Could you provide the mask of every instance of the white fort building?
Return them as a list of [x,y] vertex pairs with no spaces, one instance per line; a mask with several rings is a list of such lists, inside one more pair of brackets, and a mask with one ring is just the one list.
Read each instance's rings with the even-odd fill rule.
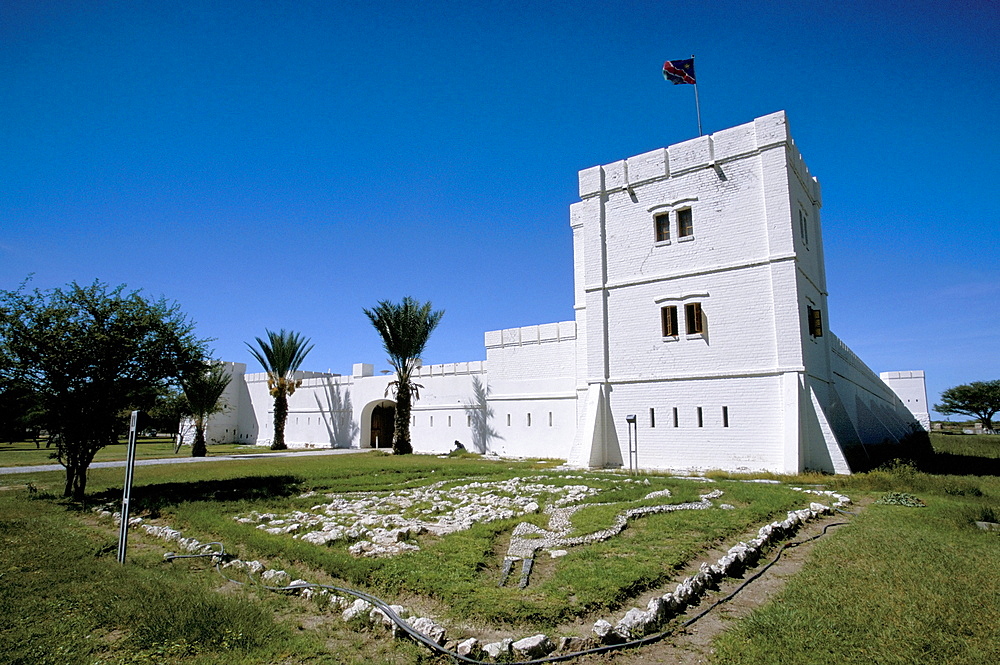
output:
[[[470,450],[516,456],[562,458],[579,467],[630,466],[652,469],[798,472],[807,469],[846,473],[879,457],[883,446],[904,446],[929,426],[923,372],[873,373],[828,327],[827,290],[820,219],[821,193],[790,136],[784,111],[739,126],[578,173],[580,200],[569,207],[574,246],[575,320],[485,332],[486,360],[423,366],[415,380],[423,386],[412,410],[411,439],[416,452],[448,452],[458,440]],[[394,402],[385,395],[392,375],[375,374],[372,364],[358,363],[350,376],[301,371],[302,385],[290,399],[286,438],[290,447],[390,447]],[[235,376],[227,396],[229,408],[212,419],[207,437],[213,442],[271,443],[273,402],[263,373],[245,374],[245,364],[228,363]]]

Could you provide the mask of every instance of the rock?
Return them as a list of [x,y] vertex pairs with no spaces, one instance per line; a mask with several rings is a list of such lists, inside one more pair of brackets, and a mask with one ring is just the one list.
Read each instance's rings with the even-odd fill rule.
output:
[[346,622],[369,613],[372,607],[371,603],[365,600],[359,598],[354,601],[352,605],[342,612],[342,619]]
[[458,644],[455,650],[460,656],[462,656],[474,659],[478,659],[479,655],[481,654],[482,650],[477,639],[473,637],[471,637]]
[[429,618],[424,617],[420,617],[407,622],[413,629],[427,637],[439,645],[443,645],[446,640],[446,633],[445,629]]
[[512,643],[511,648],[515,657],[530,659],[543,657],[553,651],[555,647],[546,635],[542,634],[538,634],[533,636],[527,637]]
[[624,640],[628,640],[641,637],[647,633],[649,628],[654,622],[654,617],[650,612],[641,610],[637,608],[631,608],[618,623],[613,631]]
[[549,553],[551,558],[557,558],[568,555],[568,550],[550,550]]
[[265,566],[259,561],[254,560],[252,561],[244,562],[244,566],[246,571],[250,574],[259,574],[265,570]]
[[306,580],[300,579],[296,579],[286,586],[290,588],[299,590],[304,592],[311,589],[312,584]]
[[261,574],[261,580],[270,586],[283,587],[287,585],[291,579],[290,575],[284,571],[280,570],[267,570]]
[[499,642],[490,643],[483,646],[483,651],[490,657],[495,660],[499,659],[502,656],[509,656],[511,652],[512,639],[505,639]]
[[606,642],[613,631],[613,626],[607,621],[603,619],[599,619],[594,624],[592,630],[593,633],[598,640],[602,642]]
[[557,650],[564,653],[570,652],[578,649],[579,645],[582,640],[578,637],[572,636],[564,636],[559,639]]

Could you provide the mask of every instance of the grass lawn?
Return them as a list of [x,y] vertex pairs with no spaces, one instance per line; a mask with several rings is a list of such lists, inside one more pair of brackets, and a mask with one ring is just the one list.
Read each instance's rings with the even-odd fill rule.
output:
[[[307,580],[363,589],[441,621],[454,637],[497,630],[511,636],[585,634],[596,617],[618,617],[650,591],[676,581],[713,546],[730,545],[786,511],[808,505],[809,499],[783,485],[748,484],[722,477],[712,485],[651,475],[555,472],[550,462],[487,462],[477,457],[387,456],[376,454],[328,457],[253,459],[192,465],[141,467],[136,470],[132,512],[204,541],[219,540],[242,560],[256,559]],[[357,630],[303,599],[225,584],[201,559],[163,564],[162,555],[172,545],[134,531],[126,567],[115,563],[116,529],[112,524],[55,497],[62,487],[61,472],[0,477],[0,629],[0,663],[438,663],[423,649],[372,630]],[[971,521],[1000,508],[1000,477],[934,473],[901,466],[847,477],[813,475],[783,479],[791,483],[820,482],[858,499],[873,500],[890,491],[914,493],[928,505],[922,508],[872,504],[852,522],[819,541],[801,573],[793,578],[777,600],[759,609],[716,640],[714,663],[1000,663],[995,627],[1000,624],[1000,576],[995,571],[1000,535],[973,529]],[[601,543],[573,548],[562,558],[540,557],[528,589],[496,585],[512,528],[522,520],[545,526],[548,518],[538,514],[487,523],[441,537],[424,535],[412,540],[421,550],[390,558],[355,558],[343,542],[321,547],[233,520],[249,513],[317,512],[329,495],[372,496],[437,484],[445,493],[470,482],[492,483],[519,477],[552,488],[582,483],[601,491],[583,502],[613,504],[582,509],[573,516],[574,534],[605,528],[621,508],[648,505],[645,494],[670,488],[670,502],[691,501],[710,489],[724,490],[720,500],[735,507],[654,515],[633,520],[621,535]],[[932,437],[943,467],[956,463],[952,456],[990,461],[996,437],[973,437],[956,450],[952,435]],[[91,470],[89,504],[120,501],[122,469]]]
[[[792,579],[779,597],[750,615],[715,641],[715,664],[885,664],[942,663],[977,665],[1000,662],[1000,572],[996,569],[1000,551],[1000,533],[980,531],[972,522],[992,513],[1000,516],[1000,476],[942,475],[903,467],[830,480],[854,497],[866,492],[875,499],[890,491],[912,493],[927,504],[922,508],[872,504],[848,526],[818,543],[801,573]],[[985,469],[997,455],[1000,436],[954,436],[934,434],[931,439],[938,457],[944,457],[946,469],[954,463],[952,456],[983,459]],[[923,463],[925,468],[938,469],[934,458]]]

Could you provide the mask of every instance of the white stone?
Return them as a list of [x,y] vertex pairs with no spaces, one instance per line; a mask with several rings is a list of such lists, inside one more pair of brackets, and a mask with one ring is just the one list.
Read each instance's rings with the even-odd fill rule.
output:
[[420,617],[407,621],[413,629],[429,638],[433,641],[440,645],[444,644],[446,640],[446,633],[445,629],[429,618],[424,617]]
[[364,616],[370,613],[372,606],[368,601],[358,598],[347,609],[342,612],[342,619],[346,622],[360,616]]
[[516,641],[511,644],[511,649],[515,657],[526,659],[532,659],[542,657],[553,651],[556,648],[545,634],[539,634],[528,637]]

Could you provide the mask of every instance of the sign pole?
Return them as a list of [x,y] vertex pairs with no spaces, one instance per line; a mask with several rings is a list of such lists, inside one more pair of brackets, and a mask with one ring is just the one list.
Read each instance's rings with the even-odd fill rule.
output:
[[117,559],[119,563],[124,564],[127,545],[127,533],[128,529],[130,500],[136,451],[138,411],[131,411],[125,479],[121,511],[121,519],[119,541]]

